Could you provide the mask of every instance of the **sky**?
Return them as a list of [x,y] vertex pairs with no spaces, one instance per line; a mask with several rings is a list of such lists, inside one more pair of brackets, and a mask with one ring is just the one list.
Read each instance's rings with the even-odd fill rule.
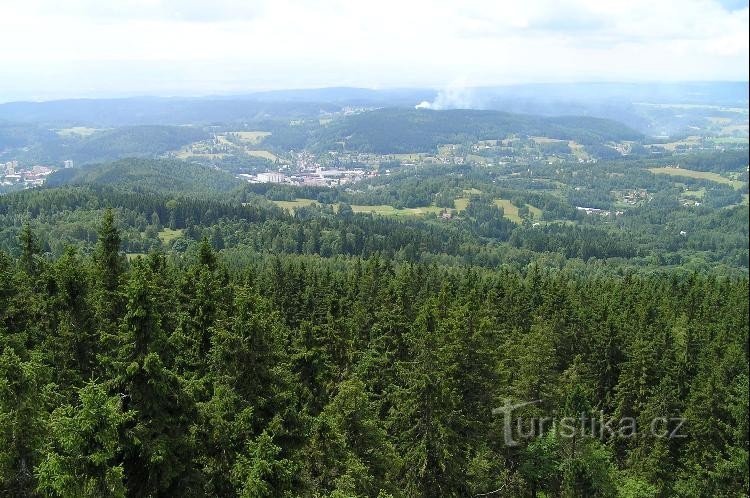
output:
[[371,88],[485,86],[509,84],[608,81],[647,82],[713,80],[748,81],[748,0],[461,0],[0,0],[0,101],[136,95],[210,95],[244,93],[258,90],[350,86]]

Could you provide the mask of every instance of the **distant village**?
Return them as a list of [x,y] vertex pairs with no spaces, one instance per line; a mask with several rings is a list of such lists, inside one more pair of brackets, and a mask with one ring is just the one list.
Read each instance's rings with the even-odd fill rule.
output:
[[305,152],[294,154],[294,165],[288,164],[282,164],[278,167],[278,171],[262,172],[254,174],[240,174],[236,177],[252,183],[270,183],[306,186],[321,186],[332,187],[355,183],[364,179],[378,176],[378,170],[361,167],[342,168],[332,167],[325,167],[315,160],[313,156]]
[[[23,188],[29,188],[39,186],[43,184],[49,174],[55,171],[56,168],[42,165],[36,165],[29,167],[20,167],[18,161],[12,160],[5,163],[0,163],[0,186],[5,187],[20,186]],[[73,168],[73,163],[70,159],[63,162],[65,168]]]

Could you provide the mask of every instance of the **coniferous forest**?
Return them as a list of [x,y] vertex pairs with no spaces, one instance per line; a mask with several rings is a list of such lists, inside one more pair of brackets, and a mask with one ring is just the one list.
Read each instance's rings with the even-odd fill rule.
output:
[[[477,496],[616,497],[739,497],[748,495],[748,277],[684,272],[585,272],[534,264],[517,269],[396,261],[376,252],[368,257],[332,258],[300,254],[267,254],[243,265],[229,265],[206,239],[184,258],[156,250],[144,257],[123,257],[121,222],[111,209],[100,218],[93,252],[71,247],[55,258],[43,253],[39,233],[26,224],[20,232],[13,255],[0,252],[0,496],[120,497],[454,497]],[[590,430],[545,430],[544,420],[581,419]],[[511,412],[497,408],[529,401]]]

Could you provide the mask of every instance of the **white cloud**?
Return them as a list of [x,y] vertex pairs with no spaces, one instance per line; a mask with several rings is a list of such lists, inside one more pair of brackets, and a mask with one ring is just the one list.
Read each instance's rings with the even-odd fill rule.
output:
[[[31,95],[54,92],[57,81],[113,91],[206,93],[300,86],[360,85],[365,86],[422,85],[443,86],[461,77],[471,86],[528,81],[742,79],[748,78],[748,8],[729,10],[714,0],[552,0],[516,1],[386,0],[375,2],[280,0],[107,0],[6,0],[0,4],[0,71],[5,77],[0,80],[0,96],[23,90]],[[25,89],[15,88],[16,81],[26,81]]]

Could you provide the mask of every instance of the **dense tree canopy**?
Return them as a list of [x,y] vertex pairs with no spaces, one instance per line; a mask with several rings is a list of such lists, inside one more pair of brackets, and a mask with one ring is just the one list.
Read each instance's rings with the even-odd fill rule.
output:
[[[686,273],[586,275],[532,265],[522,271],[393,262],[376,255],[339,262],[306,256],[268,256],[235,270],[203,240],[191,258],[178,260],[159,252],[127,262],[120,257],[118,219],[108,210],[99,224],[99,243],[91,257],[70,249],[57,259],[42,256],[28,225],[21,234],[18,260],[0,252],[0,493],[15,496],[241,496],[413,497],[494,495],[503,496],[745,496],[748,492],[748,277],[721,277]],[[534,437],[518,434],[524,423],[565,416],[595,420],[632,418],[640,430],[634,437],[595,431],[544,431]],[[510,423],[494,409],[507,403],[541,400],[512,413]],[[649,429],[656,419],[681,436],[668,439]]]

